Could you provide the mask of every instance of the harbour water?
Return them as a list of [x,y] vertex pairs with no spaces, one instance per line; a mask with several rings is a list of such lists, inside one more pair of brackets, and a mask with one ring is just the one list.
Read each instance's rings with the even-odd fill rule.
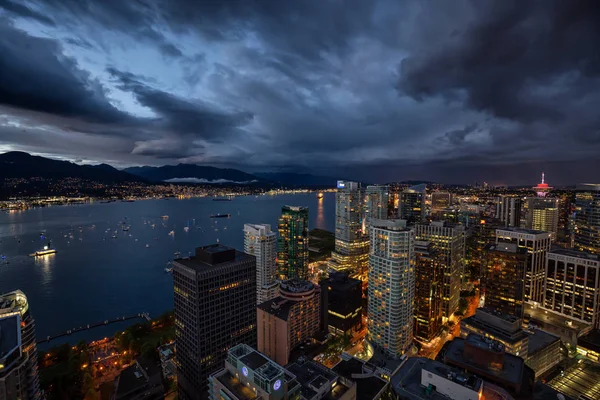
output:
[[[55,206],[8,213],[0,212],[0,254],[6,258],[0,261],[0,294],[20,288],[27,295],[32,313],[36,321],[36,334],[40,340],[76,327],[138,313],[147,312],[153,317],[171,309],[173,305],[172,276],[165,271],[177,251],[186,256],[198,246],[218,242],[243,250],[243,223],[270,223],[275,231],[282,205],[309,206],[310,228],[334,229],[335,200],[333,193],[328,193],[320,200],[315,193],[295,195],[237,197],[231,201],[213,201],[209,198],[150,200],[132,202],[96,203],[67,206]],[[88,341],[110,335],[133,322],[128,321],[81,332],[49,343],[55,345],[65,342]],[[57,253],[39,257],[31,257],[30,254],[43,248],[50,240]],[[214,214],[231,214],[230,218],[209,218]]]

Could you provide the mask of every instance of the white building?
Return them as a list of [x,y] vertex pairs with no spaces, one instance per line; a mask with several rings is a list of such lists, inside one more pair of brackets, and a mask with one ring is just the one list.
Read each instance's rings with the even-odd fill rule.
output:
[[388,356],[398,357],[405,353],[412,343],[413,337],[413,317],[415,286],[415,273],[414,232],[406,227],[406,220],[373,220],[370,233],[370,247],[368,281],[368,326],[367,341],[376,348],[384,351]]
[[277,264],[276,266],[277,248],[277,241],[275,232],[272,232],[270,224],[244,224],[244,252],[256,256],[257,282],[257,304],[260,304],[278,296],[278,284],[276,280]]
[[545,274],[546,254],[551,248],[552,233],[528,229],[520,228],[509,228],[505,229],[496,229],[496,244],[505,242],[516,243],[519,247],[527,249],[528,255],[525,276],[525,301],[543,302]]

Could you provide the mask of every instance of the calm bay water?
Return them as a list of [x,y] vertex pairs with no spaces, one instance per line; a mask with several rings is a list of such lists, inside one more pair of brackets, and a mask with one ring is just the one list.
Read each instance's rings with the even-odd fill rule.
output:
[[[282,205],[309,206],[310,228],[334,229],[335,200],[333,193],[326,193],[321,201],[313,194],[239,197],[230,202],[218,202],[205,198],[178,200],[151,200],[132,202],[100,203],[40,208],[14,213],[0,213],[0,255],[4,255],[9,263],[0,263],[0,294],[20,288],[27,296],[35,320],[38,340],[82,325],[148,311],[153,317],[173,308],[172,276],[163,271],[178,250],[185,257],[198,246],[217,242],[243,250],[243,223],[270,223],[275,230]],[[135,321],[130,321],[86,331],[49,343],[55,345],[68,341],[91,340],[110,335]],[[53,255],[35,258],[27,256],[47,244],[49,239],[58,252]],[[229,213],[232,217],[211,219],[210,214]],[[122,222],[131,227],[129,231],[123,231]],[[168,215],[169,219],[160,219],[164,215]]]

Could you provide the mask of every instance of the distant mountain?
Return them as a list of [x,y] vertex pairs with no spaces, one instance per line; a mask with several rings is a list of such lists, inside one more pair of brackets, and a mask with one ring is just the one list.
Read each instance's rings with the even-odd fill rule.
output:
[[191,183],[247,183],[264,182],[264,179],[258,177],[235,169],[224,169],[206,166],[200,166],[192,164],[180,164],[173,166],[151,167],[152,166],[134,167],[128,168],[123,171],[154,182]]
[[320,186],[335,187],[337,182],[336,178],[321,176],[317,176],[309,174],[291,173],[275,173],[266,172],[262,173],[254,173],[255,176],[271,181],[284,186]]
[[70,162],[50,159],[38,156],[33,156],[24,152],[9,152],[0,155],[0,180],[11,178],[20,178],[27,179],[35,177],[50,179],[76,178],[109,183],[110,182],[130,182],[143,181],[143,179],[123,171],[120,171],[107,164],[93,165],[80,165]]

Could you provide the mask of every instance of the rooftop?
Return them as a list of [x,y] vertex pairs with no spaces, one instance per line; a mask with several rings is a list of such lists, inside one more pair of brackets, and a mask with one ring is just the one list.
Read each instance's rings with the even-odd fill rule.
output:
[[279,296],[275,298],[262,303],[257,306],[257,308],[277,317],[277,318],[287,321],[291,307],[298,302],[291,301]]
[[599,255],[596,255],[572,249],[557,248],[552,250],[547,253],[550,254],[555,254],[584,259],[589,260],[600,261]]
[[501,242],[497,244],[490,244],[485,247],[485,251],[495,251],[499,252],[517,254],[526,255],[528,251],[524,248],[518,247],[516,243],[511,242],[507,243],[505,242]]
[[14,291],[0,295],[0,316],[8,313],[19,312],[22,316],[28,309],[28,303],[27,298],[23,292],[19,290]]
[[577,342],[578,347],[580,347],[600,353],[600,330],[593,330],[585,335],[579,338]]
[[[355,382],[357,386],[357,399],[372,400],[384,389],[387,384],[388,383],[377,375],[375,366],[370,364],[367,362],[352,357],[348,359],[342,359],[333,369],[334,372],[342,376]],[[356,377],[361,374],[363,376]]]
[[161,374],[161,370],[156,364],[142,357],[130,366],[124,369],[119,376],[116,390],[117,398],[124,396],[127,394],[141,389],[148,384],[149,378],[157,374]]
[[265,364],[269,362],[269,360],[257,351],[253,351],[239,359],[241,362],[249,367],[253,370],[255,370],[259,368]]
[[13,315],[9,317],[0,318],[0,360],[10,353],[19,348],[20,344],[20,319],[19,315]]
[[181,258],[174,260],[175,262],[187,267],[195,269],[198,272],[202,272],[211,269],[220,267],[227,263],[245,260],[254,257],[245,253],[238,251],[233,248],[219,244],[205,246],[196,248],[196,255],[191,257]]
[[324,366],[312,361],[299,360],[299,361],[286,366],[285,369],[294,375],[301,386],[301,393],[304,398],[311,399],[316,396],[323,387],[327,385],[331,386],[333,382],[337,382],[338,375]]
[[223,370],[222,374],[217,374],[213,375],[213,379],[216,379],[231,392],[238,398],[242,399],[253,400],[258,398],[256,393],[251,389],[242,383],[238,378],[233,375],[227,370]]
[[296,278],[292,278],[294,279],[289,279],[281,282],[280,287],[282,290],[293,293],[298,293],[307,292],[315,288],[314,284],[309,281],[304,280]]
[[580,320],[575,319],[563,314],[537,306],[529,302],[524,302],[524,314],[530,315],[531,322],[535,325],[536,321],[543,324],[547,323],[554,326],[560,327],[564,329],[576,332],[584,331],[590,327],[590,324]]
[[529,337],[528,346],[528,356],[531,356],[539,351],[560,340],[559,337],[551,334],[539,329],[535,329]]
[[527,234],[537,235],[541,234],[545,234],[549,235],[551,233],[538,230],[515,227],[505,227],[503,228],[497,228],[497,231],[507,231],[520,233]]

